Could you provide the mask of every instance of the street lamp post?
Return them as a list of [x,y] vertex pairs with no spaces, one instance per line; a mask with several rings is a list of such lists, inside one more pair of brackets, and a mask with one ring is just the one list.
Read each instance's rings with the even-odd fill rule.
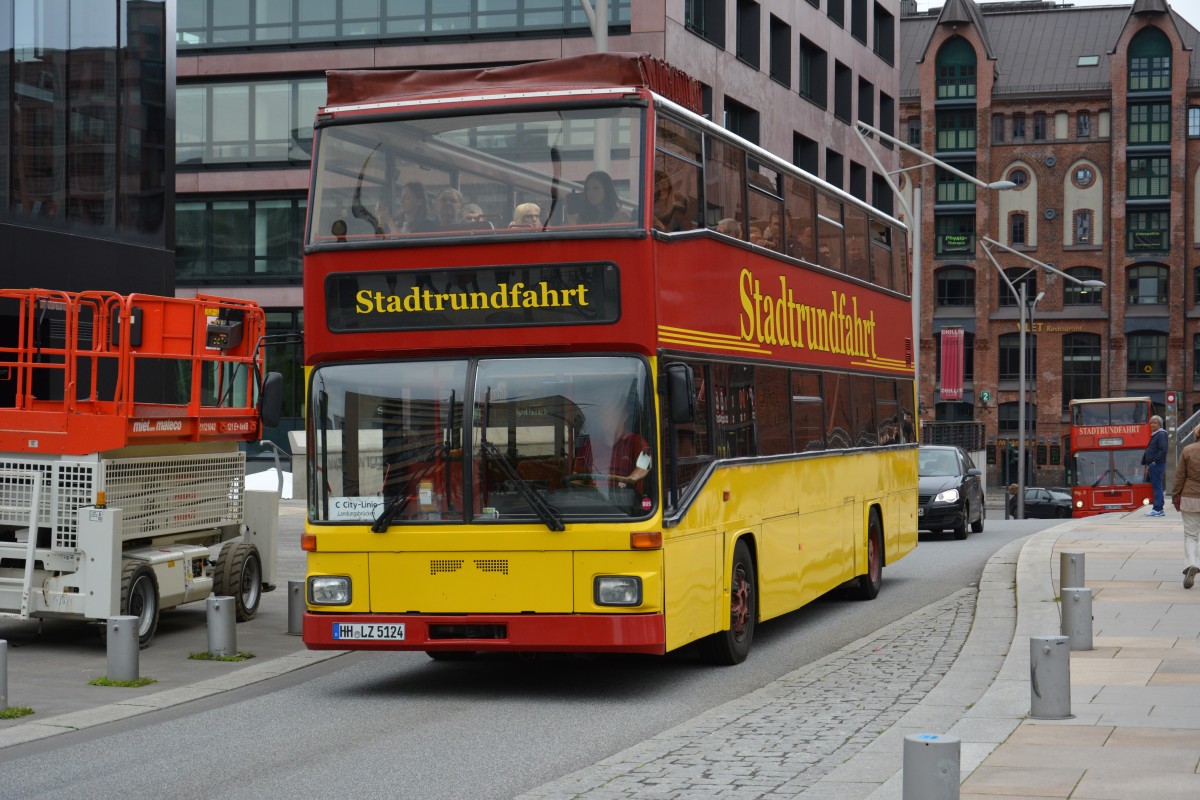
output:
[[[919,186],[913,185],[913,198],[916,209],[915,213],[892,178],[893,174],[909,170],[913,167],[890,171],[884,166],[867,140],[868,135],[889,142],[915,155],[924,161],[919,168],[935,165],[983,189],[1004,190],[1014,188],[1016,184],[1006,180],[986,182],[936,158],[860,120],[853,129],[876,167],[892,191],[904,214],[909,228],[912,249],[911,266],[912,276],[910,289],[912,300],[913,362],[918,391],[918,405],[920,401],[920,327],[921,256],[921,192]],[[918,427],[919,431],[919,411],[918,406]]]
[[[1024,519],[1026,428],[1026,400],[1027,396],[1026,373],[1026,355],[1027,315],[1032,309],[1027,303],[1025,277],[1039,267],[1087,288],[1104,288],[1106,284],[1098,280],[1082,280],[987,237],[981,237],[980,244],[1019,305],[1019,387],[1018,430],[1019,434],[1018,453],[1018,486],[1016,512],[1016,519]],[[1034,265],[1019,277],[1019,289],[1008,277],[992,252],[993,246],[1029,261]],[[1032,304],[1033,308],[1044,296],[1045,292],[1039,292]]]

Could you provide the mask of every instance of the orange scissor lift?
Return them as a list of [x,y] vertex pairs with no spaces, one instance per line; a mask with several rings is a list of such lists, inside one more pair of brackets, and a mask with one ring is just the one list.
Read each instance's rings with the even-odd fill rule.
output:
[[259,344],[266,330],[263,310],[253,302],[205,295],[187,298],[28,289],[0,289],[0,617],[105,619],[118,615],[136,615],[143,645],[154,635],[160,610],[216,594],[234,596],[239,622],[255,615],[262,591],[273,588],[278,495],[245,489],[245,457],[237,443],[260,440],[263,416],[277,417],[279,377],[265,374]]

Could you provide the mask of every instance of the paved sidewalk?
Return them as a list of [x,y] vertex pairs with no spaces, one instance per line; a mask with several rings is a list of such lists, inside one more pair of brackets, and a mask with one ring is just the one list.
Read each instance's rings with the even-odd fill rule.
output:
[[[1170,510],[1165,518],[1115,514],[1070,521],[1002,548],[988,563],[978,590],[962,590],[788,675],[596,764],[524,794],[524,800],[560,798],[785,798],[897,800],[902,796],[903,738],[910,733],[948,733],[961,738],[961,800],[1022,800],[1036,798],[1169,800],[1200,795],[1200,590],[1182,589],[1182,536],[1179,515]],[[235,664],[185,661],[188,650],[204,650],[204,626],[181,624],[142,653],[143,672],[162,683],[132,691],[85,686],[86,678],[103,666],[103,650],[68,641],[40,644],[28,631],[0,622],[0,639],[26,634],[30,650],[10,648],[9,702],[36,707],[37,715],[0,723],[0,748],[185,702],[270,677],[337,654],[305,652],[298,638],[286,635],[286,580],[302,578],[302,562],[281,563],[281,590],[266,596],[260,618],[239,628],[239,641],[266,658]],[[1026,719],[1030,710],[1029,637],[1060,634],[1057,588],[1061,551],[1085,553],[1085,582],[1093,593],[1094,650],[1071,653],[1072,719],[1051,721]],[[282,503],[281,538],[297,537],[304,508],[292,500]],[[34,651],[38,654],[34,677],[23,671]],[[22,697],[33,686],[36,699]]]

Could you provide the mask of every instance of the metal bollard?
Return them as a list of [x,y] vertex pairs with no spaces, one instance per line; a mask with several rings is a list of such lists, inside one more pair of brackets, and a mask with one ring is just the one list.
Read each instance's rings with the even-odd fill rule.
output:
[[1083,552],[1060,552],[1060,581],[1059,586],[1060,590],[1067,588],[1081,588],[1085,586],[1085,558]]
[[1092,590],[1087,588],[1066,588],[1061,591],[1061,633],[1069,638],[1069,650],[1074,651],[1091,651],[1093,647]]
[[304,581],[294,580],[288,580],[288,625],[287,634],[292,635],[301,635],[303,627],[303,616],[305,609]]
[[1065,719],[1073,717],[1070,705],[1069,642],[1066,636],[1030,637],[1031,719]]
[[138,627],[139,618],[135,616],[114,616],[107,618],[106,627],[107,678],[112,681],[139,681],[139,657],[140,647]]
[[235,609],[234,597],[226,596],[211,596],[206,599],[208,646],[209,656],[237,656]]
[[960,738],[949,735],[925,733],[906,735],[904,740],[902,800],[958,800],[960,787]]
[[7,641],[0,639],[0,712],[8,708],[7,664]]

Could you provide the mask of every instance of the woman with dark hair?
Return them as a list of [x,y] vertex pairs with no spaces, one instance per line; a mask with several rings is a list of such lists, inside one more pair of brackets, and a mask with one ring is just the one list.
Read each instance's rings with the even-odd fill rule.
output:
[[429,211],[427,195],[424,185],[417,181],[411,181],[401,185],[399,196],[400,213],[393,215],[383,207],[377,209],[376,216],[384,232],[389,233],[412,233],[429,231],[434,227]]
[[598,224],[630,221],[630,215],[619,207],[617,193],[612,179],[605,171],[594,171],[585,178],[583,194],[572,196],[567,208],[567,224]]

